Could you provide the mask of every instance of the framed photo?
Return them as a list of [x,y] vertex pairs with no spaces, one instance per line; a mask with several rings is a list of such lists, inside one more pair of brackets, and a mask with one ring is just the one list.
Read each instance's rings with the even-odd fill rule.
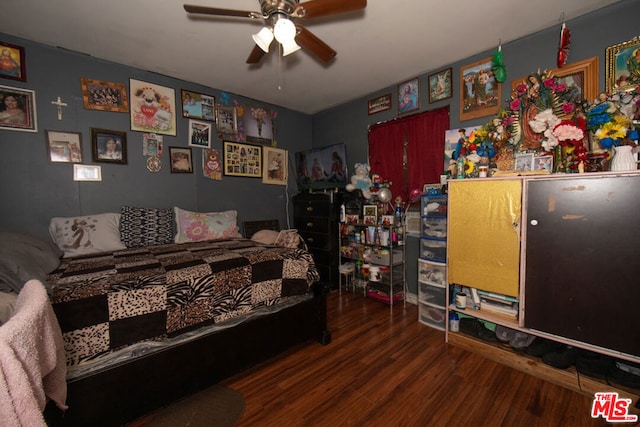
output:
[[447,69],[439,71],[428,76],[429,96],[429,103],[435,102],[450,98],[452,97],[452,68],[447,68]]
[[262,178],[262,147],[229,141],[223,141],[223,162],[224,160],[223,173],[226,176],[233,176],[258,178]]
[[117,112],[129,112],[129,105],[127,95],[126,84],[107,82],[85,78],[81,78],[81,83],[84,108],[94,110]]
[[182,107],[182,117],[211,121],[215,121],[215,98],[214,96],[202,94],[197,92],[189,91],[183,89],[181,91]]
[[288,153],[286,150],[265,146],[263,149],[263,166],[262,181],[264,184],[287,185],[288,179],[287,173],[288,167]]
[[404,82],[398,85],[398,114],[404,114],[419,110],[419,100],[420,96],[419,79],[415,77],[414,79]]
[[523,153],[521,154],[516,154],[515,159],[515,170],[520,171],[533,171],[533,165],[534,153]]
[[193,120],[189,120],[189,146],[204,148],[211,148],[212,132],[212,125],[211,123]]
[[246,141],[251,142],[270,145],[273,139],[273,124],[271,110],[261,106],[251,105],[245,105],[244,112],[244,123],[245,137]]
[[611,93],[619,89],[623,89],[640,84],[640,35],[628,41],[608,47],[606,50],[606,92]]
[[389,93],[370,100],[368,102],[368,114],[370,115],[391,109],[392,103],[392,98],[390,93]]
[[31,132],[37,132],[35,92],[31,90],[15,88],[6,86],[0,86],[0,129]]
[[460,120],[462,121],[496,114],[501,104],[501,86],[494,77],[492,71],[492,59],[489,57],[460,68]]
[[550,174],[553,170],[553,156],[551,155],[543,156],[539,156],[535,155],[533,159],[533,163],[532,170],[535,171],[548,171]]
[[127,164],[127,155],[126,132],[93,128],[91,128],[92,154],[92,161],[97,162],[123,164]]
[[383,215],[382,218],[382,225],[385,226],[393,226],[395,222],[395,216],[393,215]]
[[217,127],[218,132],[228,134],[237,134],[238,129],[237,126],[237,111],[235,107],[231,106],[226,106],[218,104],[216,105]]
[[363,208],[363,214],[364,224],[367,225],[377,225],[377,206],[375,205],[364,205]]
[[349,224],[358,224],[360,220],[360,216],[357,214],[346,214],[346,223]]
[[82,152],[81,133],[76,132],[45,130],[48,156],[49,161],[53,163],[82,163]]
[[[554,68],[549,72],[554,76],[558,77],[558,81],[566,84],[569,90],[560,96],[561,102],[578,102],[584,99],[591,102],[597,98],[599,92],[598,85],[598,75],[599,59],[598,56],[568,64],[561,68]],[[526,84],[527,77],[523,77],[512,81],[512,92],[522,83]]]
[[74,173],[73,177],[74,181],[102,181],[101,171],[101,167],[96,165],[92,165],[74,164]]
[[173,147],[169,147],[170,163],[170,173],[193,173],[192,148]]
[[0,77],[20,81],[26,81],[25,52],[24,47],[19,46],[0,41]]
[[143,155],[146,156],[162,157],[163,149],[163,136],[152,133],[143,133]]
[[160,134],[176,136],[175,91],[173,88],[169,88],[138,80],[130,79],[130,99],[131,105],[130,110],[131,130],[145,132],[152,132]]

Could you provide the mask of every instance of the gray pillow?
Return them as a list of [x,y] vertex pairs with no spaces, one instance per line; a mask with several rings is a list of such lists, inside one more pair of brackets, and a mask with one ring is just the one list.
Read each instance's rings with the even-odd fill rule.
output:
[[62,253],[53,242],[44,239],[28,233],[8,231],[0,231],[0,291],[11,291],[19,293],[23,286],[28,280],[35,279],[41,280],[49,292],[49,286],[46,281],[47,275],[53,271],[59,266]]

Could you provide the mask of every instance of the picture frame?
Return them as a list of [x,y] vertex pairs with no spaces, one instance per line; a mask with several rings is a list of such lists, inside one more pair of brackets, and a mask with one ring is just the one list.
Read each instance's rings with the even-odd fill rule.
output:
[[74,164],[73,177],[74,181],[102,181],[101,166],[96,165]]
[[175,89],[154,84],[148,82],[130,79],[129,90],[131,131],[150,132],[166,135],[176,136],[176,114]]
[[92,158],[93,162],[120,164],[127,164],[127,149],[126,132],[122,131],[110,130],[105,129],[91,128],[92,154]]
[[215,97],[211,95],[207,95],[202,93],[181,89],[182,111],[182,116],[186,118],[196,119],[210,121],[215,121]]
[[45,134],[48,159],[51,163],[82,163],[82,134],[78,132],[62,131],[52,130],[45,130]]
[[382,225],[385,226],[391,226],[395,225],[395,216],[393,215],[382,215]]
[[84,109],[117,112],[129,113],[129,104],[127,94],[127,89],[125,84],[109,82],[85,78],[81,78],[81,84]]
[[397,94],[398,98],[398,114],[400,115],[419,110],[420,106],[420,91],[419,78],[416,78],[400,83],[397,88],[398,90]]
[[423,187],[422,191],[424,194],[433,193],[440,194],[442,189],[442,184],[438,183],[432,183],[428,184],[424,184]]
[[244,128],[246,141],[261,144],[266,144],[270,145],[273,139],[274,132],[273,127],[272,113],[270,109],[257,105],[247,104],[244,108]]
[[377,225],[377,218],[378,210],[377,205],[364,205],[363,208],[363,220],[365,225]]
[[368,101],[368,115],[376,114],[377,113],[388,110],[392,108],[392,97],[391,93],[374,98]]
[[533,167],[534,153],[521,153],[515,155],[515,163],[514,170],[519,171],[533,171]]
[[620,89],[631,88],[640,84],[640,36],[632,39],[606,48],[606,83],[605,81],[606,91],[610,94]]
[[223,141],[223,175],[228,176],[262,178],[262,147],[257,145],[253,145],[230,141]]
[[542,156],[534,155],[532,167],[532,171],[547,171],[552,174],[553,168],[553,156],[551,155]]
[[33,132],[37,132],[36,102],[35,91],[6,86],[0,86],[0,129],[16,131]]
[[[598,82],[599,58],[596,56],[569,64],[561,68],[555,68],[550,70],[550,74],[558,78],[558,82],[566,84],[569,89],[567,93],[560,96],[560,102],[578,102],[584,99],[590,102],[596,99],[599,93]],[[514,79],[511,86],[512,92],[522,83],[526,84],[526,76],[518,79]]]
[[237,115],[237,111],[236,107],[232,106],[228,106],[217,104],[216,107],[216,123],[218,132],[226,134],[237,134],[238,130]]
[[264,184],[287,185],[288,181],[288,154],[287,150],[266,146],[263,149],[263,164],[262,181]]
[[431,103],[451,98],[453,94],[452,89],[452,68],[447,68],[431,74],[428,77],[429,103]]
[[222,176],[222,166],[220,162],[220,155],[219,150],[215,149],[207,149],[201,150],[202,154],[203,176],[213,180],[221,180]]
[[460,120],[463,121],[481,117],[496,115],[501,104],[501,84],[496,80],[491,71],[492,67],[492,58],[489,57],[461,67],[460,72]]
[[8,79],[26,82],[26,72],[25,51],[24,47],[0,41],[0,59],[4,65],[0,69],[0,77]]
[[346,224],[358,224],[360,221],[360,216],[357,214],[346,214]]
[[202,148],[211,148],[212,136],[212,124],[207,122],[194,120],[189,119],[189,146],[197,147]]
[[193,173],[193,163],[192,150],[193,149],[189,148],[171,146],[169,147],[170,167],[170,173]]

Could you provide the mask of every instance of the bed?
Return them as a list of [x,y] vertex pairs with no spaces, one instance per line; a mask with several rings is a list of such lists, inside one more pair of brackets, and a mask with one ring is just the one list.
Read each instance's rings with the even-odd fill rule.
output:
[[[121,425],[189,394],[193,393],[292,347],[313,340],[326,344],[331,341],[326,322],[326,289],[317,282],[318,274],[310,254],[304,249],[264,244],[240,237],[233,217],[221,222],[219,213],[199,214],[175,208],[164,210],[171,218],[160,217],[158,210],[139,209],[144,215],[131,217],[128,206],[122,212],[82,218],[53,218],[50,231],[57,246],[65,255],[55,268],[47,272],[46,282],[51,288],[51,301],[64,337],[67,368],[67,409],[64,413],[51,404],[46,408],[45,417],[49,425]],[[185,211],[205,224],[215,216],[215,230],[197,239],[180,237],[180,233],[194,224],[184,219]],[[79,240],[77,229],[80,223],[92,225]],[[107,244],[104,235],[110,235],[114,242]],[[160,231],[161,225],[167,225],[168,233]],[[94,239],[87,245],[87,233]],[[113,235],[114,229],[119,232],[118,240]]]

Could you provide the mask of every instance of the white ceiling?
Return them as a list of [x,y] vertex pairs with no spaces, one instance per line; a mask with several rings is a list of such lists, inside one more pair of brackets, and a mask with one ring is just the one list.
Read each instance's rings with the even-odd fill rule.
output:
[[[297,21],[337,51],[337,57],[328,64],[321,63],[302,50],[280,59],[272,47],[271,53],[256,67],[244,63],[254,45],[250,36],[261,28],[261,21],[238,18],[192,18],[184,11],[182,2],[171,0],[2,0],[0,32],[83,53],[99,58],[166,75],[310,114],[356,99],[495,47],[501,39],[503,44],[543,29],[559,25],[562,13],[569,20],[620,0],[444,0],[369,0],[365,10],[311,20]],[[186,0],[187,4],[252,11],[260,11],[259,0]]]

